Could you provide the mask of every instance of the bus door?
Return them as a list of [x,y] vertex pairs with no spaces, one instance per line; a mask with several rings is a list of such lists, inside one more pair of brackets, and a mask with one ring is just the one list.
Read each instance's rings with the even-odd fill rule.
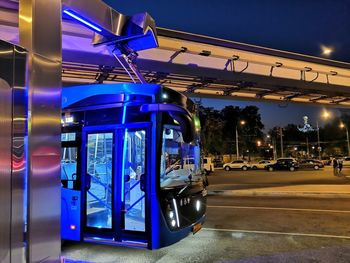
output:
[[85,234],[88,238],[93,236],[104,237],[112,242],[119,242],[139,240],[144,240],[146,227],[145,180],[147,174],[146,147],[148,132],[147,126],[137,126],[134,125],[126,127],[86,127],[83,131],[84,156],[83,164],[84,184],[85,189],[84,200],[85,209],[84,213],[85,223]]
[[79,241],[81,238],[81,195],[80,156],[81,140],[80,133],[81,132],[73,128],[66,127],[62,129],[61,139],[62,143],[61,156],[61,235],[62,239],[73,240]]
[[147,146],[149,133],[147,127],[132,127],[124,128],[123,145],[123,166],[122,170],[124,179],[121,194],[121,200],[123,205],[122,224],[122,230],[124,238],[143,240],[145,243],[146,221],[146,217],[148,213],[146,211],[147,205],[145,201],[146,199],[146,179],[149,175],[149,155],[148,151],[150,147]]
[[116,157],[116,130],[112,128],[109,129],[105,127],[89,127],[83,129],[83,150],[82,167],[83,189],[82,187],[84,202],[83,206],[84,228],[84,234],[98,234],[113,237],[113,214],[115,203],[113,200],[113,184],[115,180],[114,176],[115,170],[114,164]]

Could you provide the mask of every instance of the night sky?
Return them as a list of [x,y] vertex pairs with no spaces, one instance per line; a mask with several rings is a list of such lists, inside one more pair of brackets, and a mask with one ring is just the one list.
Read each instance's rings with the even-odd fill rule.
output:
[[[157,26],[215,37],[272,48],[315,56],[322,56],[321,45],[333,48],[334,52],[327,58],[346,62],[350,62],[350,0],[222,0],[218,1],[206,0],[177,0],[169,1],[151,0],[147,1],[137,0],[104,0],[123,14],[131,14],[148,11],[156,21]],[[268,128],[278,125],[284,125],[288,123],[302,123],[303,114],[309,115],[311,122],[312,116],[316,118],[323,107],[311,106],[306,106],[299,104],[290,104],[282,109],[277,103],[265,103],[255,102],[249,103],[240,101],[214,100],[203,100],[204,106],[219,108],[225,105],[235,105],[239,106],[254,105],[259,107],[265,124]],[[277,109],[280,114],[276,115]]]
[[307,106],[303,104],[280,102],[282,103],[270,102],[247,101],[243,101],[234,100],[236,101],[222,100],[202,99],[202,104],[207,107],[212,107],[217,109],[221,109],[223,107],[231,105],[242,107],[250,105],[256,106],[260,109],[259,112],[261,114],[262,120],[265,126],[265,132],[268,132],[272,127],[279,126],[285,126],[290,123],[295,124],[301,126],[303,125],[303,116],[308,116],[310,124],[315,127],[318,120],[320,126],[323,126],[332,119],[326,120],[322,120],[322,114],[325,110],[331,114],[331,117],[340,116],[341,112],[342,113],[350,114],[350,109],[341,108],[316,105],[311,105],[311,104]]

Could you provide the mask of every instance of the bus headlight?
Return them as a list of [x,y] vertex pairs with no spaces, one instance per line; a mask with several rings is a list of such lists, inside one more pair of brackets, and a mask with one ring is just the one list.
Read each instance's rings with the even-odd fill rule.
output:
[[195,204],[196,208],[196,210],[199,212],[201,208],[201,203],[198,199],[196,202],[196,206]]
[[175,214],[171,209],[168,213],[168,216],[171,227],[174,227],[172,228],[176,227],[176,223]]
[[172,205],[171,206],[171,202],[168,206],[167,212],[166,213],[168,222],[172,228],[176,227],[180,227],[179,214],[176,200],[174,198],[170,201],[172,201]]

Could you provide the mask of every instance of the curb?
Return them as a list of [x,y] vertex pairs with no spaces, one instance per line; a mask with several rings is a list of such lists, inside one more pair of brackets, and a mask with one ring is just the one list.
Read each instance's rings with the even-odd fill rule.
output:
[[216,190],[212,191],[208,191],[208,196],[223,196],[246,197],[296,197],[319,198],[350,198],[350,192],[343,193],[327,192],[308,192],[294,191],[274,192],[270,192],[252,191],[248,191],[222,190]]

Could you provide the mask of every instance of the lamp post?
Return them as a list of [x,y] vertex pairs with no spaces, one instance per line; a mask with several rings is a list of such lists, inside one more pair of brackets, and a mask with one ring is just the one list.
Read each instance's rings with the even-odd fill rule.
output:
[[284,158],[284,154],[283,143],[283,128],[281,127],[279,128],[280,136],[280,140],[281,154],[281,158]]
[[[236,133],[236,157],[238,161],[239,158],[239,143],[238,128],[238,123],[237,123],[235,131]],[[246,122],[243,120],[241,120],[240,123],[240,125],[243,125],[241,126],[245,125]]]
[[321,159],[321,154],[320,139],[319,128],[318,119],[316,122],[317,135],[318,147],[318,155],[320,161]]
[[[320,139],[319,126],[318,119],[316,122],[317,135],[318,145],[318,155],[320,161],[321,159],[321,152]],[[330,113],[327,111],[325,109],[322,115],[323,119],[328,119],[330,117]]]
[[272,141],[273,147],[273,156],[274,160],[277,160],[277,149],[276,146],[277,148],[276,144],[276,140],[274,137]]
[[341,123],[340,126],[340,128],[345,128],[347,140],[348,155],[349,157],[350,155],[350,147],[349,138],[349,134],[347,125],[346,125],[343,123]]

